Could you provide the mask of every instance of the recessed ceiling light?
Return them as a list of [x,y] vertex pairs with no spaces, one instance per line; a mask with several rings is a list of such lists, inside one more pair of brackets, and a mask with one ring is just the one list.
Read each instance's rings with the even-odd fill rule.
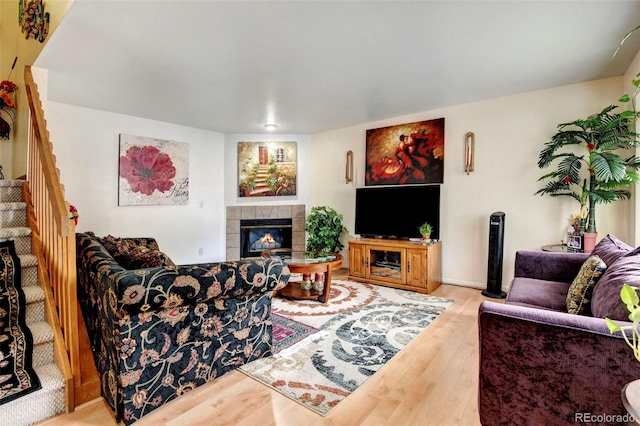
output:
[[276,129],[279,126],[275,124],[265,124],[264,126],[268,131],[272,131]]

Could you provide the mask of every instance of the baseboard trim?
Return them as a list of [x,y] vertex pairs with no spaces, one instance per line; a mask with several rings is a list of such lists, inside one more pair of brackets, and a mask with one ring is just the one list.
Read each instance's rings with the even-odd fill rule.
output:
[[[471,282],[469,281],[450,279],[443,279],[443,284],[447,284],[465,287],[468,287],[483,290],[486,288],[486,283]],[[502,287],[502,290],[506,292],[509,289],[507,288]]]

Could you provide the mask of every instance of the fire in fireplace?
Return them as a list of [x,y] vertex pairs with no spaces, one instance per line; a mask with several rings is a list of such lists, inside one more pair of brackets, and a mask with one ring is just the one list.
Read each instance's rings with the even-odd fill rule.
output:
[[292,244],[292,221],[289,217],[288,219],[252,219],[240,221],[240,247],[241,259],[259,258],[262,251],[269,249],[291,248]]

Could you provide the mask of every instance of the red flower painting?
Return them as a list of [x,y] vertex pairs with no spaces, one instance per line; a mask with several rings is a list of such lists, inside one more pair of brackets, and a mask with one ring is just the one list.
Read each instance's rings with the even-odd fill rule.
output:
[[120,157],[120,177],[126,179],[131,189],[134,193],[138,192],[144,195],[150,196],[157,190],[162,193],[171,189],[174,185],[173,179],[176,177],[176,169],[169,155],[152,146],[132,146],[127,151],[125,155]]
[[365,185],[395,185],[437,183],[443,183],[444,157],[444,118],[366,130],[366,154]]

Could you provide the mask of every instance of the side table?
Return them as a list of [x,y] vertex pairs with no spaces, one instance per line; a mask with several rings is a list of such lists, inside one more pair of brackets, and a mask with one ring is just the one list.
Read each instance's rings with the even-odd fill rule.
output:
[[622,401],[624,406],[628,413],[634,418],[635,422],[629,422],[626,424],[635,425],[639,424],[640,416],[640,379],[631,382],[624,386],[621,392]]
[[542,252],[543,251],[550,252],[563,252],[568,253],[568,249],[566,244],[551,244],[549,245],[545,245],[541,247]]

